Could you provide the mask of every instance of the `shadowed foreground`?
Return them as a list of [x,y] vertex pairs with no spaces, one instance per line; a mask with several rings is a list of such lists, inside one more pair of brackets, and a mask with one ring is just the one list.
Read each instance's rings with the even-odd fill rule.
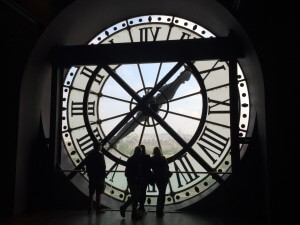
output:
[[180,212],[174,212],[170,213],[166,212],[164,218],[157,218],[155,212],[148,212],[143,219],[136,221],[132,221],[130,216],[131,212],[127,210],[125,218],[120,217],[119,211],[113,211],[109,210],[102,214],[95,214],[95,212],[89,215],[86,211],[66,210],[59,210],[55,211],[46,211],[33,213],[29,213],[8,218],[0,218],[0,225],[101,225],[128,225],[132,224],[151,225],[157,224],[158,225],[249,225],[251,224],[262,225],[261,221],[255,221],[250,218],[244,219],[221,218],[209,215],[202,215],[194,213]]

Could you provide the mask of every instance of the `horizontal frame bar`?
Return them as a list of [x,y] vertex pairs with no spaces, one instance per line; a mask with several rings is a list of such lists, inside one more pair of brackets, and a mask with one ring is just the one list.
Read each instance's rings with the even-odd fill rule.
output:
[[229,60],[229,59],[243,57],[242,51],[237,42],[230,34],[228,37],[221,37],[201,39],[179,40],[148,42],[118,43],[114,44],[88,45],[66,46],[56,47],[52,56],[54,62],[58,65],[65,67],[80,65],[119,64],[142,63],[167,62],[189,61],[200,60],[208,60],[212,59]]

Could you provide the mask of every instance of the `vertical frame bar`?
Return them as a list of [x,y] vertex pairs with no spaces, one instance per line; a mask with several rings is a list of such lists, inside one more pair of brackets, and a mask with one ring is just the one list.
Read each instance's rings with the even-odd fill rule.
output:
[[230,123],[231,131],[230,129],[231,135],[231,150],[232,164],[232,168],[233,176],[236,177],[238,170],[240,160],[239,139],[239,94],[237,76],[237,59],[232,57],[229,61],[229,72],[230,100],[231,98],[230,105]]
[[58,69],[57,89],[57,112],[58,113],[57,118],[57,126],[56,133],[57,131],[56,142],[57,140],[56,147],[56,154],[57,152],[56,159],[56,165],[60,165],[61,163],[61,142],[62,128],[61,130],[62,124],[62,108],[63,90],[64,71],[64,69],[61,65]]
[[50,149],[52,157],[51,159],[52,165],[51,164],[52,170],[53,174],[54,173],[57,165],[60,161],[61,147],[60,143],[61,129],[61,108],[62,90],[63,75],[62,71],[63,71],[61,67],[60,67],[55,63],[53,63],[52,66],[51,89],[51,104],[50,127]]

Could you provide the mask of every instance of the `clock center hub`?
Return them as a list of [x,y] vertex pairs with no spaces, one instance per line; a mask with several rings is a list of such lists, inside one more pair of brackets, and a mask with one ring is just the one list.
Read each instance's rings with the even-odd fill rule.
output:
[[[154,120],[151,115],[152,115],[152,111],[156,113],[165,120],[168,114],[169,110],[169,102],[166,96],[160,91],[158,91],[142,108],[142,110],[137,113],[138,114],[133,116],[133,119],[141,125],[144,125],[150,127],[158,125],[158,123],[154,121]],[[150,92],[153,88],[151,87],[147,87],[141,89],[137,91],[137,94],[142,98]],[[132,97],[130,105],[130,110],[132,110],[135,106],[137,103]]]

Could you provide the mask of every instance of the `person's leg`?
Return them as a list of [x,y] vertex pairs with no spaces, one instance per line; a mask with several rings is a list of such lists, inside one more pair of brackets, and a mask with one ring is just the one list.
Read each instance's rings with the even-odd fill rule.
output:
[[96,189],[96,212],[100,212],[100,203],[101,195],[101,191],[98,186]]
[[158,190],[159,192],[157,200],[157,204],[156,211],[157,216],[162,217],[164,214],[163,209],[164,211],[165,197],[165,193],[167,185],[167,183],[165,182],[159,182],[161,183],[157,183]]
[[129,183],[129,187],[131,195],[131,199],[132,211],[131,218],[134,219],[138,219],[139,216],[138,215],[137,209],[138,201],[139,189],[138,191],[139,185],[135,184]]
[[89,187],[89,203],[88,212],[90,213],[93,209],[93,197],[95,190],[95,186],[90,184]]
[[141,186],[141,191],[139,205],[139,212],[140,210],[143,214],[145,211],[145,207],[144,207],[146,199],[147,185],[147,183],[142,183]]
[[128,206],[132,204],[132,201],[130,196],[120,208],[120,213],[122,217],[125,217],[125,213],[127,208],[128,208]]
[[101,196],[102,193],[104,193],[105,186],[105,182],[106,181],[102,180],[101,181],[97,183],[96,190],[96,212],[99,213],[105,213],[105,211],[104,210],[100,210]]

